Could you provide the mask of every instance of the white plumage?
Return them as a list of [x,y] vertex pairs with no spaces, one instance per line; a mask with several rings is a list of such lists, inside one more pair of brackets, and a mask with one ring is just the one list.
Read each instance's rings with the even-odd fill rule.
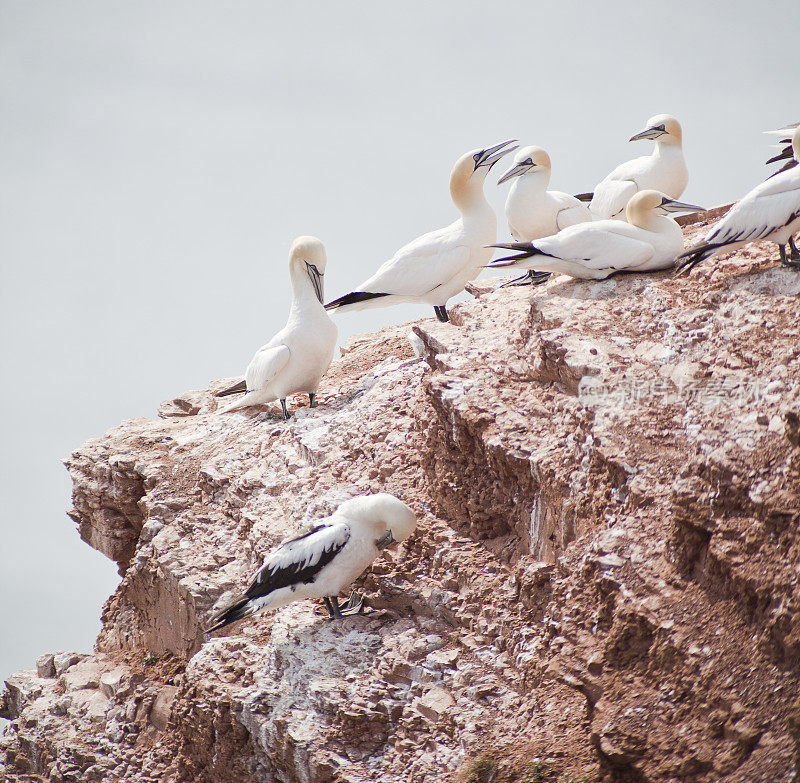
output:
[[572,226],[553,236],[542,238],[533,243],[516,243],[495,245],[499,247],[519,251],[518,255],[497,259],[491,264],[492,268],[510,266],[562,273],[585,279],[603,279],[620,271],[653,271],[671,266],[683,248],[683,235],[677,223],[664,214],[668,212],[695,211],[703,208],[670,199],[657,191],[645,190],[634,195],[626,206],[627,222],[612,220],[601,220]]
[[416,519],[412,510],[396,497],[385,493],[356,497],[341,504],[332,515],[318,521],[308,533],[285,542],[270,553],[256,573],[245,593],[230,606],[212,618],[209,633],[265,608],[274,609],[295,601],[313,598],[324,598],[332,618],[357,613],[361,610],[361,599],[354,594],[344,606],[339,605],[337,596],[375,560],[386,545],[406,540],[416,528]]
[[[518,242],[532,241],[555,234],[567,227],[592,220],[592,214],[585,203],[564,192],[548,190],[551,174],[551,161],[547,152],[538,146],[526,146],[517,151],[513,166],[499,178],[498,185],[510,180],[514,180],[505,204],[505,212],[511,236]],[[525,276],[511,282],[517,284],[534,282],[535,272],[529,271]],[[544,282],[549,275],[539,276],[538,282]]]
[[225,408],[224,413],[250,406],[264,404],[280,399],[285,419],[289,416],[285,402],[287,396],[296,393],[308,393],[313,408],[315,395],[321,379],[332,361],[338,330],[324,308],[323,278],[326,266],[326,252],[321,241],[313,237],[299,237],[293,242],[289,256],[289,270],[292,289],[292,302],[286,326],[256,352],[245,373],[245,381],[223,392],[219,396],[245,391],[245,396]]
[[[778,245],[781,263],[800,268],[800,253],[792,238],[800,229],[800,166],[794,166],[775,174],[754,188],[732,207],[708,232],[701,242],[683,253],[679,269],[688,271],[701,261],[718,253],[732,251],[747,243],[768,240]],[[800,162],[800,127],[796,127],[791,136],[793,159]],[[785,247],[788,243],[790,252],[788,258]]]
[[462,216],[449,226],[423,235],[403,247],[372,276],[354,291],[327,304],[325,309],[347,311],[386,306],[406,302],[418,302],[433,305],[438,319],[448,321],[446,306],[448,300],[463,290],[466,283],[478,275],[492,255],[486,247],[496,240],[496,215],[483,194],[483,183],[488,172],[499,159],[516,148],[511,140],[490,148],[466,153],[454,165],[450,178],[451,198]]
[[630,141],[648,139],[656,141],[652,155],[635,158],[618,166],[596,186],[589,208],[598,219],[624,219],[627,203],[634,194],[645,189],[657,190],[672,199],[678,199],[683,193],[688,182],[688,170],[684,159],[682,147],[682,130],[679,122],[669,115],[662,114],[649,118],[646,129],[632,136]]

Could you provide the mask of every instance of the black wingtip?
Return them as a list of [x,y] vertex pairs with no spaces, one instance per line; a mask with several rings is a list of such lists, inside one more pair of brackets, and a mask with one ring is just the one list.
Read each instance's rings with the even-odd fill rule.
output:
[[580,201],[585,202],[591,202],[594,196],[593,192],[583,193],[575,194],[574,197]]
[[215,394],[216,397],[223,397],[239,393],[243,393],[247,391],[246,382],[244,379],[233,386]]
[[379,293],[356,291],[345,295],[324,305],[326,310],[332,310],[346,305],[358,303],[390,295],[386,293]]
[[206,629],[206,633],[211,633],[219,630],[253,613],[253,611],[248,598],[242,598],[226,609],[216,615],[212,620],[212,624]]
[[793,158],[793,148],[790,146],[788,146],[779,153],[766,161],[766,165],[767,165],[783,160]]

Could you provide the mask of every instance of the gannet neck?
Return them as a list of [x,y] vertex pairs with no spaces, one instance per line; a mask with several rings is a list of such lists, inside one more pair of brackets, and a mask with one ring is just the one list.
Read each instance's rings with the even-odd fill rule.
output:
[[302,310],[313,309],[319,309],[324,311],[323,305],[319,300],[313,284],[306,270],[304,261],[299,259],[290,265],[290,278],[292,289],[292,299],[291,310],[302,309]]
[[551,177],[551,169],[548,167],[537,165],[521,176],[517,177],[512,185],[512,191],[526,195],[538,195],[543,194],[547,191]]
[[654,211],[662,196],[651,190],[644,190],[634,195],[628,202],[626,209],[626,219],[629,224],[648,231],[658,231],[663,225],[662,217]]
[[466,216],[484,213],[492,209],[485,197],[483,187],[483,177],[477,176],[465,180],[458,172],[454,171],[450,181],[450,190],[452,201],[461,214]]

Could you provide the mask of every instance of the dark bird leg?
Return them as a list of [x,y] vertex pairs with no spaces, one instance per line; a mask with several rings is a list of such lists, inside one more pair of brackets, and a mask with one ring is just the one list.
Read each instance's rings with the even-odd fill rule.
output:
[[316,403],[315,398],[316,397],[315,393],[309,393],[310,408],[314,408],[316,407]]
[[790,258],[794,261],[800,261],[800,252],[794,242],[792,237],[790,236],[788,240],[788,244],[790,248]]
[[[780,258],[779,260],[782,265],[797,269],[800,268],[800,254],[796,255],[793,252],[788,258],[787,256],[785,247],[783,245],[779,245]],[[793,250],[797,251],[796,246]]]
[[449,322],[449,317],[445,306],[434,306],[435,311],[437,319],[441,322]]
[[324,597],[323,599],[327,609],[328,609],[330,619],[337,619],[343,617],[338,603],[338,599],[335,597]]
[[283,418],[284,420],[288,420],[290,416],[290,415],[287,409],[286,403],[286,399],[285,398],[281,399],[280,398],[280,402],[282,407],[283,414]]
[[548,272],[538,272],[534,270],[528,270],[526,274],[522,276],[503,283],[500,287],[532,285],[540,285],[546,282],[552,274]]

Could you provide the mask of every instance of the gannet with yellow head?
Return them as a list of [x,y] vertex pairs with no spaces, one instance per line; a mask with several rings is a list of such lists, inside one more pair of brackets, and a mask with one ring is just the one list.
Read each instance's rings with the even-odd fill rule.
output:
[[[514,179],[505,206],[505,211],[511,236],[518,242],[532,241],[555,234],[567,227],[592,220],[592,215],[586,204],[564,192],[548,190],[551,174],[551,160],[547,152],[539,146],[526,146],[517,150],[512,167],[499,178],[498,185]],[[546,281],[550,274],[537,275],[532,269],[528,274],[503,285],[522,285],[530,283],[540,284]]]
[[625,219],[625,209],[628,202],[635,193],[645,189],[658,190],[672,199],[679,199],[688,184],[688,172],[682,149],[682,129],[680,124],[672,115],[660,114],[649,119],[645,129],[631,137],[630,141],[643,140],[654,140],[655,146],[651,155],[636,158],[618,166],[596,186],[589,207],[594,216],[601,219]]
[[466,283],[476,277],[491,257],[491,250],[486,247],[496,240],[496,217],[483,192],[484,181],[491,167],[505,155],[516,149],[514,139],[486,149],[473,150],[460,157],[453,167],[450,177],[450,192],[453,203],[461,214],[460,218],[447,227],[425,234],[403,247],[370,278],[353,291],[327,304],[326,310],[351,311],[409,302],[427,303],[433,306],[439,320],[448,321],[447,301],[463,290]]
[[627,222],[614,220],[600,220],[579,224],[566,229],[553,236],[543,238],[533,243],[498,244],[494,246],[518,251],[517,255],[503,257],[492,262],[490,268],[511,266],[565,274],[584,279],[603,279],[617,272],[652,271],[671,267],[683,249],[683,235],[679,225],[667,213],[702,210],[700,207],[674,200],[655,190],[645,190],[633,195],[626,207]]
[[302,236],[294,240],[289,252],[289,272],[292,289],[292,301],[287,324],[271,340],[257,351],[246,370],[244,381],[222,392],[218,396],[246,392],[244,396],[221,411],[225,413],[250,406],[265,404],[278,399],[281,403],[284,419],[289,417],[285,399],[291,394],[305,393],[309,394],[311,408],[315,406],[315,395],[321,379],[332,361],[338,333],[337,328],[324,309],[324,276],[327,260],[324,244],[316,237]]

